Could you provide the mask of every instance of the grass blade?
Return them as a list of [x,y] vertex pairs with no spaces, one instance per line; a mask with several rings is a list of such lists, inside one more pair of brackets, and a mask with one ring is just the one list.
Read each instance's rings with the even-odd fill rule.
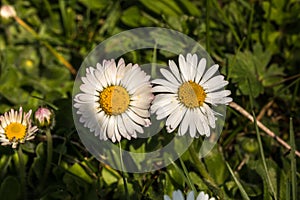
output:
[[239,181],[237,177],[235,175],[233,171],[228,163],[228,162],[225,161],[227,167],[234,180],[238,187],[240,191],[243,198],[243,199],[247,200],[251,200],[250,199],[242,185]]
[[252,111],[254,122],[256,132],[259,145],[259,149],[260,151],[261,157],[263,164],[264,169],[266,174],[268,184],[270,188],[272,194],[275,200],[277,200],[277,196],[274,189],[270,176],[268,170],[264,154],[264,152],[262,144],[261,138],[257,124],[256,117],[254,111]]
[[194,184],[191,179],[189,175],[186,167],[184,163],[181,158],[179,158],[181,165],[183,169],[185,175],[188,182],[188,184],[192,190],[193,190],[195,195],[197,194],[197,191],[194,185]]
[[[171,161],[171,162],[175,168],[176,170],[182,177],[189,187],[190,188],[193,190],[196,195],[196,190],[192,182],[191,181],[191,180],[179,167],[175,162]],[[180,158],[181,165],[185,165],[181,163],[183,162],[183,160],[182,162]],[[185,172],[187,172],[186,168],[185,167]]]

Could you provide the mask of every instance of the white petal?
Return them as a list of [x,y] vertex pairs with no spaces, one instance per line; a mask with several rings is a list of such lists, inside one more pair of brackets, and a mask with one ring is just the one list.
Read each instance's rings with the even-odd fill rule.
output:
[[167,70],[162,68],[161,70],[160,68],[160,71],[162,74],[169,82],[179,86],[180,84],[176,78],[171,74],[173,73],[171,73]]
[[208,105],[204,103],[203,106],[206,112],[206,113],[210,127],[215,128],[215,123],[216,119],[212,110]]
[[132,93],[129,94],[133,96],[144,95],[151,95],[152,97],[152,88],[150,84],[142,84],[141,86],[137,87],[135,91]]
[[161,85],[167,87],[169,87],[175,90],[175,91],[178,90],[179,84],[177,85],[173,83],[163,79],[156,79],[152,81],[152,83]]
[[129,126],[133,128],[135,130],[131,133],[130,133],[131,135],[136,131],[140,133],[143,133],[144,131],[142,127],[134,122],[129,116],[127,112],[123,113],[128,117],[126,121],[124,119],[124,124],[127,129],[127,126]]
[[179,132],[178,132],[180,136],[186,135],[184,134],[186,133],[189,126],[189,122],[191,121],[191,113],[190,109],[187,109],[187,110],[184,116],[179,128]]
[[177,102],[173,102],[166,105],[167,106],[162,107],[156,112],[157,116],[157,120],[160,120],[166,117],[176,110],[178,107],[179,109],[180,104],[176,103]]
[[172,112],[168,118],[167,117],[166,124],[167,130],[169,133],[174,131],[182,120],[183,116],[185,116],[185,114],[187,110],[186,108],[181,105],[180,107],[176,109],[173,113]]
[[210,79],[206,82],[202,84],[202,86],[205,90],[206,89],[212,88],[217,86],[221,83],[223,82],[224,78],[224,76],[220,75],[218,75]]
[[96,79],[97,79],[103,88],[105,88],[109,85],[108,83],[109,79],[108,81],[105,76],[104,71],[100,71],[99,69],[96,69],[94,73],[95,73],[95,75]]
[[208,92],[207,97],[214,99],[217,99],[225,97],[230,95],[231,93],[231,91],[229,90],[223,90],[221,91],[209,93]]
[[208,200],[209,198],[209,196],[203,192],[200,192],[196,200]]
[[220,65],[216,64],[214,65],[207,70],[205,74],[204,73],[202,80],[201,78],[200,85],[201,85],[211,78],[217,71],[219,67],[219,66]]
[[193,138],[195,138],[196,134],[196,127],[195,123],[192,118],[195,116],[194,112],[196,111],[192,110],[190,111],[191,113],[191,121],[189,123],[189,128],[190,136]]
[[117,123],[118,129],[121,135],[125,138],[129,139],[131,138],[129,134],[127,134],[127,130],[126,129],[122,118],[121,115],[118,115],[117,118]]
[[185,82],[189,80],[188,77],[189,79],[188,74],[188,72],[185,59],[181,53],[179,56],[179,67],[181,72],[181,76],[184,83]]
[[108,138],[112,139],[112,142],[115,142],[115,140],[116,142],[115,137],[113,141],[113,137],[115,133],[115,125],[114,121],[115,121],[113,116],[109,117],[109,118],[107,130],[107,134]]
[[148,109],[150,106],[149,100],[145,99],[147,100],[140,100],[132,101],[130,102],[130,106],[132,106],[142,109]]
[[186,200],[195,200],[194,193],[193,191],[192,191],[188,193],[187,198]]
[[120,142],[121,139],[121,135],[118,128],[117,123],[117,117],[115,117],[115,124],[114,128],[115,126],[114,134],[115,132],[114,137],[116,140],[116,141]]
[[114,63],[113,59],[109,61],[106,61],[104,65],[105,68],[103,72],[106,80],[108,84],[108,85],[112,85],[113,79],[113,75],[117,76],[115,75],[117,74],[113,74],[114,70],[112,68],[114,67]]
[[195,78],[195,73],[197,70],[197,64],[198,58],[196,54],[191,55],[190,53],[188,54],[187,55],[186,63],[188,74],[188,80],[194,80]]
[[228,81],[223,81],[218,84],[214,85],[213,85],[208,88],[205,90],[207,93],[215,91],[220,89],[227,85],[228,85]]
[[181,191],[179,190],[175,191],[174,191],[172,195],[173,199],[174,200],[185,200],[183,195]]
[[195,78],[195,82],[198,83],[199,83],[199,82],[201,79],[205,70],[206,66],[206,59],[204,58],[202,58],[198,64],[197,70]]
[[175,87],[160,86],[156,86],[152,88],[152,91],[153,93],[158,92],[164,92],[177,93],[177,91],[178,89],[173,88]]
[[122,79],[120,83],[126,88],[128,88],[128,84],[129,85],[131,81],[135,80],[135,78],[140,71],[140,68],[134,67],[135,66],[139,66],[138,65],[134,65],[133,68],[132,69],[127,71],[125,74],[123,79]]
[[172,200],[169,196],[165,195],[164,196],[164,200]]
[[132,108],[129,108],[126,112],[131,119],[136,123],[141,125],[144,126],[147,124],[144,118],[143,118],[139,116],[130,109]]
[[152,103],[152,105],[150,109],[152,113],[156,112],[157,110],[162,108],[166,106],[166,105],[170,103],[170,101],[180,103],[176,99],[174,95],[175,94],[160,94],[156,96]]
[[204,116],[200,110],[201,109],[196,109],[193,117],[194,122],[196,126],[196,128],[197,130],[200,135],[205,135],[204,127],[203,123],[205,123],[204,120],[205,122]]
[[87,84],[83,83],[85,84],[81,84],[80,86],[80,90],[85,93],[92,95],[94,95],[98,93],[96,89],[97,88],[92,87],[91,85]]
[[97,99],[98,97],[88,94],[80,93],[76,95],[74,100],[76,101],[74,102],[83,103],[94,103]]
[[145,109],[141,109],[136,107],[131,107],[132,111],[134,112],[141,117],[147,118],[150,117],[150,112],[149,111]]
[[182,79],[181,79],[179,71],[177,66],[173,60],[169,60],[169,66],[176,79],[177,79],[179,83],[182,83]]

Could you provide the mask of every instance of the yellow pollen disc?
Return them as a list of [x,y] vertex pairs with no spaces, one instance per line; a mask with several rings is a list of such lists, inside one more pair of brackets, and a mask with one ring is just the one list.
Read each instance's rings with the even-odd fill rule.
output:
[[202,86],[192,81],[189,81],[184,83],[179,87],[178,94],[179,101],[187,107],[190,108],[194,108],[202,106],[205,100],[206,96],[206,94]]
[[26,133],[26,126],[22,125],[24,124],[18,123],[13,123],[9,124],[5,129],[5,132],[6,136],[10,141],[14,139],[19,140],[24,138]]
[[129,106],[130,100],[130,99],[129,95],[126,89],[121,86],[110,86],[101,91],[99,95],[100,99],[99,102],[101,108],[103,109],[106,114],[111,115],[118,115],[125,112]]

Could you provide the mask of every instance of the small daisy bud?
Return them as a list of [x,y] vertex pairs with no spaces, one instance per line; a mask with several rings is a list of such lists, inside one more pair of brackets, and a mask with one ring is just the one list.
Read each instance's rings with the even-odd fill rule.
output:
[[50,110],[47,108],[40,107],[35,113],[35,114],[34,118],[37,125],[40,129],[46,128],[50,128],[52,129],[54,125],[54,113]]
[[0,16],[4,18],[16,17],[16,12],[13,6],[7,5],[3,5],[0,10]]

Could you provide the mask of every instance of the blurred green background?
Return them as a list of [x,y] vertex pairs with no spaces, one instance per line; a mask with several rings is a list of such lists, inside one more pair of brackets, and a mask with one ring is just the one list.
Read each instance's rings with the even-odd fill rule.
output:
[[[129,199],[162,199],[164,194],[170,194],[178,188],[186,192],[193,189],[205,192],[220,199],[295,199],[300,196],[299,181],[299,160],[287,149],[278,144],[274,139],[263,133],[261,143],[257,138],[255,126],[233,108],[228,109],[224,129],[218,144],[208,156],[201,160],[193,158],[191,151],[185,153],[180,160],[164,169],[144,174],[124,174],[100,163],[92,157],[79,140],[72,117],[72,89],[76,72],[87,54],[100,43],[111,36],[129,29],[148,26],[169,28],[182,32],[200,43],[210,54],[214,61],[221,66],[221,71],[230,83],[226,88],[231,90],[234,101],[250,112],[254,111],[259,119],[278,136],[289,143],[295,142],[298,149],[300,145],[300,109],[299,104],[300,56],[300,0],[208,0],[204,1],[182,0],[78,0],[17,0],[13,1],[3,0],[1,4],[14,6],[18,17],[31,27],[32,31],[13,18],[0,18],[0,113],[23,106],[25,110],[35,110],[40,106],[48,106],[55,110],[56,126],[52,132],[53,144],[53,156],[50,173],[45,177],[44,172],[47,156],[47,144],[45,135],[40,132],[33,142],[22,145],[23,154],[26,168],[25,195],[20,182],[19,167],[20,161],[16,152],[9,147],[0,147],[0,199],[126,199],[126,187]],[[152,61],[153,54],[144,54],[137,51],[132,53],[130,62]],[[158,62],[166,62],[167,56],[158,52]],[[293,117],[294,129],[290,124],[290,117]],[[127,179],[127,184],[124,188],[123,176]],[[197,149],[198,141],[192,146]],[[139,145],[136,151],[143,151]],[[290,132],[294,132],[295,138],[291,136]],[[76,70],[70,71],[71,66]]]

